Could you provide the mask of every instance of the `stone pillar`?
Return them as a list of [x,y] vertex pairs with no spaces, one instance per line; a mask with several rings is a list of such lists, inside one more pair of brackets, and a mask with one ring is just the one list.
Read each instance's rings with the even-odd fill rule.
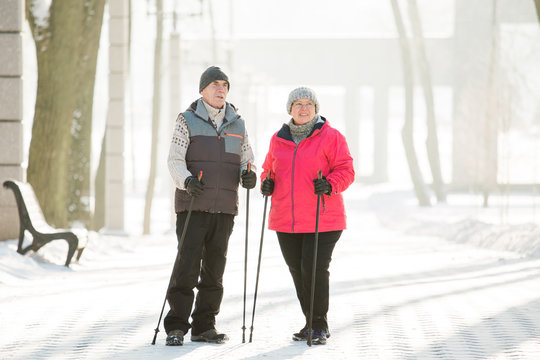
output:
[[106,130],[105,191],[105,232],[124,232],[124,192],[125,188],[124,177],[124,141],[125,107],[125,86],[127,73],[128,25],[128,0],[109,0],[109,101]]
[[[0,144],[0,184],[9,179],[24,180],[24,172],[22,167],[23,159],[23,131],[22,127],[23,111],[23,68],[22,35],[24,19],[24,0],[1,0],[0,5]],[[0,241],[2,240],[18,238],[19,228],[18,211],[13,193],[0,186]]]
[[374,145],[373,174],[373,182],[379,183],[388,181],[388,87],[385,85],[375,87],[373,110],[374,114],[373,118],[374,124]]
[[[355,84],[347,84],[346,89],[344,107],[346,133],[342,135],[346,137],[350,152],[353,159],[353,165],[356,173],[359,174],[359,140],[359,125],[358,102],[359,95],[358,86]],[[357,175],[356,179],[358,179]]]

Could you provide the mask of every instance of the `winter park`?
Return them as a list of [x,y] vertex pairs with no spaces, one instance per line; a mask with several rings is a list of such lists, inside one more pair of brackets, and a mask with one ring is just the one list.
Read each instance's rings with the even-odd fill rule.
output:
[[101,0],[83,1],[39,0],[1,0],[0,5],[0,351],[0,359],[460,359],[540,359],[540,39],[540,0],[309,0],[267,2],[243,0]]

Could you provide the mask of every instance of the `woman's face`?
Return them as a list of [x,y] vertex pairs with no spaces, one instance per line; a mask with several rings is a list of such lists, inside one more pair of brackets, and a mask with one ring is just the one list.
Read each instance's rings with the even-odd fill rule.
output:
[[291,113],[293,119],[294,125],[301,125],[305,124],[313,119],[315,115],[315,105],[313,101],[305,98],[302,98],[297,100],[292,104]]

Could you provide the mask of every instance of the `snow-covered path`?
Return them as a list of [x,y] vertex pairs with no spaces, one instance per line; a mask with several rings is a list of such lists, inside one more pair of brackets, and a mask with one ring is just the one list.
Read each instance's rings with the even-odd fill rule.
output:
[[[156,346],[151,343],[175,254],[176,239],[173,233],[155,236],[101,236],[90,244],[79,264],[73,264],[71,269],[60,266],[64,250],[51,245],[42,248],[43,254],[22,256],[15,254],[15,241],[0,244],[0,359],[322,359],[540,359],[540,259],[459,244],[434,237],[414,235],[381,227],[375,214],[366,208],[364,199],[353,192],[348,199],[349,227],[336,247],[331,268],[331,299],[329,321],[332,335],[326,346],[313,346],[291,341],[291,333],[304,326],[290,277],[281,256],[274,233],[266,230],[252,343],[242,343],[243,274],[244,258],[244,215],[238,216],[230,245],[225,281],[225,293],[217,327],[229,335],[230,341],[223,345],[191,343],[188,335],[183,347],[165,347],[163,330],[158,335]],[[247,312],[246,323],[249,337],[262,213],[262,200],[253,195],[251,203]]]

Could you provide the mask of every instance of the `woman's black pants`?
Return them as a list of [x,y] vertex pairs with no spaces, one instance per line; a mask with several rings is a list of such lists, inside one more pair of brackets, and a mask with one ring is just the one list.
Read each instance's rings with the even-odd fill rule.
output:
[[[307,324],[309,319],[311,292],[312,270],[315,233],[292,233],[276,232],[284,259],[292,276],[298,299]],[[316,269],[313,316],[312,325],[313,329],[328,329],[327,316],[329,305],[329,267],[331,260],[333,250],[343,231],[332,231],[330,232],[320,232],[318,238],[318,247]]]

